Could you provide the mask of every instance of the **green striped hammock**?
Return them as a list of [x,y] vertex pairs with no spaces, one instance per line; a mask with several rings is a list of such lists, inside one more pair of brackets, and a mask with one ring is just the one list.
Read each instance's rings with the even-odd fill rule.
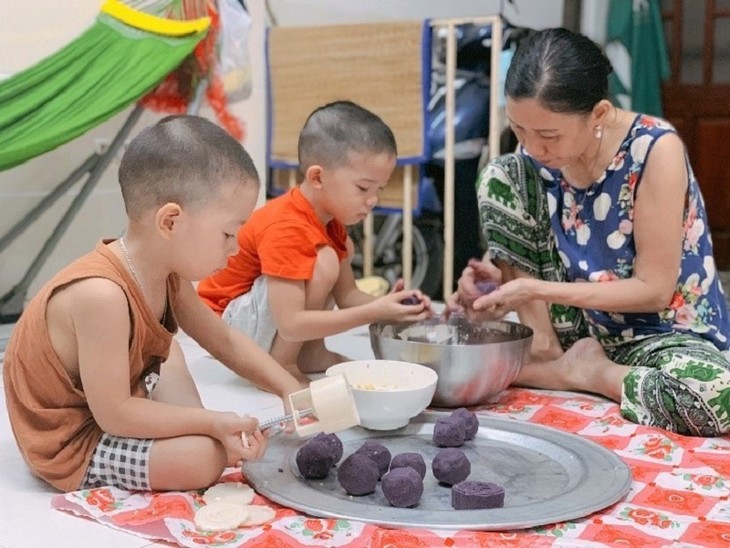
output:
[[[0,171],[8,169],[55,148],[77,137],[121,111],[151,90],[169,73],[175,70],[205,36],[210,22],[207,17],[190,21],[166,19],[135,9],[116,0],[109,0],[102,8],[93,25],[77,38],[59,51],[27,69],[0,82]],[[169,7],[175,0],[164,2]]]

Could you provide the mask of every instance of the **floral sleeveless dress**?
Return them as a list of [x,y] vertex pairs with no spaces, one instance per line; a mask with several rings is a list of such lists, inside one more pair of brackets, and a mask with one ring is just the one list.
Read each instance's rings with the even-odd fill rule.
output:
[[[560,171],[548,169],[532,161],[545,184],[551,223],[556,238],[557,250],[569,281],[588,281],[595,282],[631,278],[636,252],[633,231],[633,211],[635,199],[648,156],[658,137],[675,130],[665,121],[639,114],[621,145],[612,163],[592,186],[583,190],[575,189],[562,179]],[[620,314],[591,310],[586,311],[591,334],[605,345],[620,343],[650,335],[675,332],[690,332],[709,340],[720,349],[728,349],[730,327],[724,293],[716,271],[705,208],[698,184],[687,161],[689,176],[687,201],[685,209],[681,267],[674,296],[666,309],[659,313],[642,313]]]
[[[624,416],[638,423],[657,426],[676,432],[707,436],[730,432],[730,364],[722,352],[729,347],[730,324],[723,289],[717,275],[703,199],[689,162],[685,159],[689,176],[685,208],[681,266],[673,299],[661,313],[609,313],[554,304],[548,305],[553,326],[565,349],[581,337],[591,336],[600,342],[613,362],[633,366],[625,379],[621,405]],[[494,159],[481,173],[477,186],[482,237],[492,259],[500,259],[537,278],[550,281],[596,283],[632,277],[636,253],[633,231],[633,207],[646,162],[658,137],[676,130],[664,120],[638,114],[613,160],[600,178],[587,189],[575,189],[562,178],[560,170],[545,168],[524,151]]]

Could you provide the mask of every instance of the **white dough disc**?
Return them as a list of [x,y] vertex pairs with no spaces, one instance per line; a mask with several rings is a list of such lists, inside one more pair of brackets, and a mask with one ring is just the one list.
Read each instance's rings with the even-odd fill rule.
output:
[[197,510],[194,519],[195,525],[199,530],[216,532],[219,531],[227,531],[235,529],[242,525],[248,517],[248,512],[244,506],[228,502],[214,502],[201,507]]
[[230,482],[226,483],[220,483],[213,486],[206,490],[202,497],[207,504],[223,501],[236,504],[243,506],[249,505],[253,500],[255,496],[255,492],[249,486],[239,482]]
[[248,515],[242,526],[256,526],[264,524],[274,520],[276,516],[275,510],[267,506],[261,505],[250,505],[246,507]]

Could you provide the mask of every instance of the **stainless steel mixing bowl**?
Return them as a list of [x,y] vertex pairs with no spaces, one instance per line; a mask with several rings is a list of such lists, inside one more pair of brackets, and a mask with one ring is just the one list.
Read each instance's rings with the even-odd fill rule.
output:
[[440,407],[458,407],[478,404],[505,389],[516,377],[529,353],[533,332],[531,328],[522,324],[508,321],[490,321],[475,325],[462,318],[451,318],[448,322],[435,318],[411,325],[370,324],[370,340],[376,358],[413,362],[429,367],[439,375],[432,405]]

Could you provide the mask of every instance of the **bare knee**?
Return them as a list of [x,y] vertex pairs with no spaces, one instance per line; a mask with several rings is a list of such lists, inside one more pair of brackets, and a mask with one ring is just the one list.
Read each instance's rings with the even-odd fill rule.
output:
[[509,281],[519,278],[533,278],[535,277],[515,267],[503,260],[494,260],[494,264],[499,268],[502,273],[503,278],[502,279],[503,283]]
[[196,435],[160,440],[153,442],[150,459],[150,482],[153,490],[193,490],[205,488],[217,482],[221,476],[227,464],[227,456],[224,448],[220,442],[208,436]]
[[340,261],[334,249],[328,246],[323,246],[318,251],[312,277],[307,283],[307,308],[312,309],[321,309],[329,297],[333,288],[339,277],[340,273]]

